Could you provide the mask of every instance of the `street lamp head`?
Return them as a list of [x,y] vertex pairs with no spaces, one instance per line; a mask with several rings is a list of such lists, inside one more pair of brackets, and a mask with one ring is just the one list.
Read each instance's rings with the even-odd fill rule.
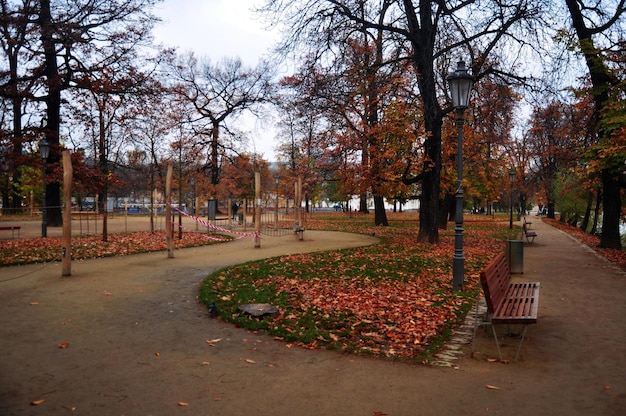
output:
[[278,174],[277,173],[274,177],[275,181],[275,184],[278,185],[279,183],[279,178],[280,178]]
[[472,75],[468,73],[467,69],[463,61],[459,61],[457,64],[457,69],[451,74],[447,78],[451,95],[453,107],[460,110],[463,110],[469,106],[469,98],[472,87],[473,87],[474,79]]
[[512,169],[509,173],[509,178],[511,183],[513,183],[515,179],[515,171],[513,170]]
[[40,142],[39,147],[40,154],[42,159],[47,160],[49,156],[50,149],[50,145],[45,138]]

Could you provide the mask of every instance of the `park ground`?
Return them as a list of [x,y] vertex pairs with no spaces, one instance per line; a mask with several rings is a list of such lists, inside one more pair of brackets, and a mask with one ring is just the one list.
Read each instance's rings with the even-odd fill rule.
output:
[[536,218],[532,225],[538,236],[533,245],[524,244],[524,273],[514,278],[542,282],[538,324],[530,327],[518,362],[513,362],[518,339],[505,336],[503,350],[507,364],[492,360],[498,354],[489,332],[478,331],[476,353],[471,358],[468,345],[463,348],[464,354],[451,367],[434,367],[293,347],[261,333],[253,333],[212,318],[197,299],[198,287],[208,273],[228,265],[285,254],[356,246],[375,243],[372,236],[307,230],[302,242],[291,236],[264,239],[256,250],[250,237],[214,246],[177,250],[172,260],[164,252],[73,262],[71,277],[61,277],[60,263],[0,268],[0,415],[248,415],[253,414],[300,415],[623,415],[626,408],[626,275],[584,245]]

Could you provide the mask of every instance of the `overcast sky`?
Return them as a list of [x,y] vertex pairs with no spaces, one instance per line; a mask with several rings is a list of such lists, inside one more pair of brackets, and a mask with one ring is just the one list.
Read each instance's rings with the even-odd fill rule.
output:
[[[263,22],[252,14],[251,8],[256,5],[260,4],[261,0],[166,0],[156,8],[155,12],[163,21],[155,28],[154,33],[156,43],[178,48],[179,52],[193,51],[198,57],[209,57],[213,63],[224,57],[240,57],[246,66],[256,66],[257,62],[271,47],[277,39],[277,34],[266,31]],[[247,150],[263,153],[266,159],[272,160],[275,146],[274,139],[275,132],[269,127],[250,122],[246,130],[250,131],[255,147]]]

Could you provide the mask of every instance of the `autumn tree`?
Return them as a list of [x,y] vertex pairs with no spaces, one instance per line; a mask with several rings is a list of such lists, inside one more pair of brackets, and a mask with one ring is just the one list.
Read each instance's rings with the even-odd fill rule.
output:
[[280,80],[274,101],[279,112],[279,120],[277,124],[279,145],[277,149],[278,162],[287,175],[283,175],[294,182],[298,178],[302,178],[303,196],[306,212],[310,210],[310,201],[314,196],[314,192],[325,178],[322,172],[324,148],[328,146],[329,124],[326,116],[324,100],[316,91],[322,89],[326,78],[314,67],[305,68],[298,73]]
[[[113,0],[105,2],[94,2],[83,0],[73,0],[61,3],[49,0],[38,0],[33,11],[33,17],[38,34],[36,53],[40,56],[40,64],[32,70],[34,74],[40,74],[43,87],[42,94],[35,98],[45,103],[45,125],[43,131],[47,140],[51,145],[51,152],[48,165],[52,168],[59,162],[61,153],[60,132],[62,121],[63,95],[65,91],[76,89],[91,89],[94,85],[87,81],[94,78],[88,75],[101,72],[106,68],[113,66],[122,58],[133,51],[150,36],[150,31],[155,19],[149,12],[157,0]],[[61,224],[60,182],[55,181],[47,185],[48,205],[48,223],[53,226]]]
[[597,160],[603,160],[599,166],[602,184],[603,205],[602,230],[600,247],[609,248],[621,248],[621,243],[619,227],[622,212],[621,189],[626,185],[626,181],[623,177],[623,163],[626,158],[626,154],[621,146],[613,147],[616,137],[623,135],[623,127],[626,123],[623,113],[620,122],[608,121],[612,117],[610,108],[614,102],[625,102],[623,71],[620,78],[619,67],[624,68],[624,21],[623,17],[626,13],[626,2],[622,0],[603,2],[576,0],[565,0],[571,21],[572,29],[577,39],[577,50],[582,56],[587,68],[592,87],[591,93],[594,99],[596,124],[598,129],[599,144],[595,151]]
[[[485,207],[487,213],[491,213],[491,204],[501,199],[504,181],[509,182],[509,171],[517,166],[509,157],[516,119],[515,113],[520,97],[510,85],[501,81],[485,79],[476,87],[473,106],[467,110],[468,127],[464,133],[465,140],[464,157],[464,192],[468,200],[473,202],[473,208]],[[443,178],[442,188],[446,193],[449,202],[448,220],[453,221],[456,188],[455,185],[457,141],[452,128],[445,128],[446,136],[444,141]]]
[[555,188],[559,172],[573,166],[577,158],[581,156],[577,151],[572,140],[572,131],[570,127],[573,121],[571,107],[562,102],[554,101],[541,108],[535,108],[531,117],[530,140],[529,144],[535,160],[533,168],[539,180],[546,199],[545,204],[548,210],[548,218],[554,218],[556,201]]
[[[5,192],[3,199],[5,208],[11,208],[15,210],[21,208],[22,195],[20,191],[21,175],[20,167],[29,161],[23,156],[25,136],[29,135],[24,130],[23,124],[25,110],[34,104],[29,98],[33,93],[36,86],[36,77],[29,72],[36,57],[31,48],[35,42],[32,33],[34,25],[30,17],[34,10],[34,2],[30,0],[24,0],[20,3],[16,3],[5,0],[0,0],[0,52],[2,56],[0,63],[0,99],[5,100],[7,107],[3,109],[2,126],[7,122],[11,124],[11,128],[6,130],[6,140],[3,144],[3,152],[1,156],[7,164],[10,158],[12,163],[6,165],[6,171],[10,170],[12,181],[12,187]],[[11,114],[10,119],[5,119],[4,114]]]
[[[399,134],[398,120],[404,119],[410,124],[410,110],[415,94],[410,86],[413,80],[406,76],[406,71],[398,70],[398,66],[406,65],[402,62],[389,62],[388,54],[394,54],[393,48],[388,47],[381,31],[362,31],[347,39],[343,45],[345,52],[324,63],[314,59],[305,63],[297,74],[287,78],[296,98],[301,104],[293,109],[304,115],[300,120],[309,118],[313,125],[327,129],[326,135],[320,131],[316,133],[318,143],[322,143],[323,158],[316,157],[319,170],[327,184],[338,180],[345,182],[344,189],[359,195],[359,211],[368,212],[368,196],[373,197],[375,210],[374,221],[376,225],[388,225],[383,199],[394,194],[391,183],[395,183],[395,188],[402,187],[395,171],[388,169],[391,159],[398,162],[399,148],[392,150],[399,142],[399,136],[407,140],[407,135]],[[408,111],[398,118],[398,109],[408,100]],[[405,144],[409,146],[412,141],[409,137]],[[348,162],[352,165],[350,169],[345,168]]]
[[[535,28],[526,22],[536,16],[537,9],[534,1],[520,1],[510,2],[505,0],[440,2],[432,1],[390,0],[354,2],[343,0],[288,2],[277,0],[267,0],[262,10],[270,15],[275,23],[285,23],[287,36],[282,46],[285,52],[301,47],[315,50],[321,59],[339,49],[351,34],[366,29],[385,32],[396,41],[399,50],[406,51],[402,56],[395,56],[394,60],[402,58],[409,60],[415,73],[421,100],[421,112],[424,120],[425,134],[422,139],[423,157],[420,169],[409,172],[405,180],[407,184],[421,182],[419,241],[436,243],[440,240],[438,232],[443,119],[450,109],[445,90],[445,79],[454,60],[460,57],[468,57],[475,77],[479,79],[488,75],[510,79],[514,72],[504,58],[513,56],[534,36]],[[501,54],[499,48],[509,49],[508,54]],[[491,65],[490,61],[501,62],[499,66]],[[500,60],[492,59],[493,55],[500,55]]]

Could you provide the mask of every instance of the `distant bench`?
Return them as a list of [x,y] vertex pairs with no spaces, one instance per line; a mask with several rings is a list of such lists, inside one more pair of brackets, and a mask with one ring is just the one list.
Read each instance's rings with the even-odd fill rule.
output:
[[[528,325],[536,323],[537,318],[540,282],[525,282],[511,283],[509,268],[505,256],[500,254],[480,272],[480,279],[487,306],[487,313],[483,322],[475,324],[472,345],[472,356],[474,351],[474,344],[477,327],[481,325],[491,325],[500,360],[502,361],[500,346],[494,325],[522,325],[523,329],[520,342],[514,359],[517,361],[527,330]],[[476,310],[478,315],[478,307]]]
[[529,223],[527,223],[524,219],[523,228],[523,234],[526,239],[527,242],[531,244],[533,243],[535,238],[537,237],[537,233],[529,230],[530,226]]
[[529,230],[532,224],[532,222],[526,220],[526,217],[524,217],[523,220],[523,224],[528,226],[527,227]]
[[12,234],[12,238],[15,238],[15,231],[17,231],[18,237],[19,239],[20,234],[21,226],[0,226],[0,231],[8,231],[10,230]]

